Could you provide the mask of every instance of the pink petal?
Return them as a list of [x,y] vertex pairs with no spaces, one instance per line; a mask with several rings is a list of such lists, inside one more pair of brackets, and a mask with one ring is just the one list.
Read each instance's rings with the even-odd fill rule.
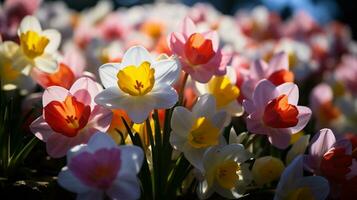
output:
[[190,37],[189,36],[195,32],[196,27],[194,23],[189,17],[185,17],[181,26],[181,30],[183,35],[186,40]]
[[185,38],[184,37],[181,33],[176,32],[172,32],[169,37],[169,41],[168,43],[170,46],[170,48],[174,54],[176,54],[182,57],[184,57],[185,53],[184,52],[184,46],[186,42]]
[[260,111],[264,111],[265,107],[268,103],[270,101],[278,96],[278,91],[277,91],[275,86],[269,81],[264,79],[258,83],[254,91],[253,96],[253,101],[256,107],[256,110]]
[[49,103],[53,101],[58,101],[63,102],[68,95],[70,94],[68,90],[62,87],[56,86],[51,86],[47,88],[46,89],[43,94],[42,98],[43,106],[44,107]]
[[299,113],[297,117],[298,119],[298,124],[294,127],[290,128],[291,132],[292,133],[296,133],[300,131],[306,126],[309,121],[311,117],[312,112],[311,111],[308,107],[302,106],[297,106],[298,111]]
[[289,146],[291,137],[290,133],[284,129],[271,129],[271,131],[269,134],[269,140],[272,145],[280,149],[285,149]]
[[70,48],[66,48],[64,52],[64,57],[62,61],[65,64],[71,69],[76,77],[80,77],[82,75],[86,65],[86,62],[81,52],[76,46],[72,45],[68,47]]
[[250,76],[258,81],[264,78],[267,78],[268,76],[267,71],[269,68],[269,66],[265,61],[261,60],[257,60],[255,61],[254,61],[252,66],[251,67],[251,72]]
[[248,131],[249,131],[255,134],[260,134],[264,135],[268,134],[270,129],[266,127],[262,124],[262,117],[260,113],[254,112],[255,113],[251,113],[246,119],[247,127]]
[[31,123],[30,128],[31,131],[36,137],[44,142],[48,141],[47,140],[54,132],[43,118],[41,115],[40,117],[36,119],[36,120]]
[[277,89],[278,90],[280,95],[284,94],[288,96],[288,100],[289,104],[296,105],[297,105],[299,97],[299,90],[297,85],[293,83],[289,82],[287,83],[285,83],[278,86]]
[[255,113],[255,107],[254,103],[250,100],[248,99],[244,99],[243,102],[243,106],[245,111],[249,114],[253,113],[254,111]]
[[269,65],[269,69],[270,73],[272,73],[276,71],[283,70],[289,70],[289,60],[287,54],[285,52],[281,52],[277,54],[270,60]]
[[328,84],[322,83],[318,85],[312,90],[312,91],[310,95],[310,103],[312,110],[316,111],[316,110],[320,108],[318,107],[322,104],[326,102],[332,101],[333,97],[333,93],[331,88]]
[[100,92],[102,91],[102,89],[100,85],[91,79],[86,77],[81,77],[83,78],[79,78],[72,86],[70,90],[70,93],[74,96],[75,96],[77,100],[87,105],[90,105],[92,109],[93,109],[96,104],[94,101],[95,96]]
[[203,68],[203,66],[197,66],[197,67],[194,71],[190,73],[192,79],[201,83],[206,83],[211,79],[213,75],[213,71],[212,71],[208,69]]
[[97,130],[98,131],[104,132],[107,131],[111,123],[113,114],[111,110],[105,108],[99,105],[96,105],[91,113],[87,126],[92,127],[92,128]]
[[311,143],[310,150],[310,156],[312,156],[314,160],[318,161],[319,160],[320,160],[327,151],[333,146],[336,141],[335,137],[333,133],[330,129],[321,129],[312,139],[310,143]]

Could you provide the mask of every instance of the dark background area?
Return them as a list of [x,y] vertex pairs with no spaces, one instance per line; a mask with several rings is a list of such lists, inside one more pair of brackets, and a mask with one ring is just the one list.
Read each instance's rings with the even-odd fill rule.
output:
[[[249,9],[262,4],[266,6],[270,9],[280,13],[284,18],[288,17],[296,10],[300,10],[302,9],[308,12],[315,17],[315,19],[321,23],[325,23],[333,19],[340,21],[350,26],[353,34],[353,38],[357,40],[357,2],[350,0],[182,0],[180,1],[170,0],[167,2],[181,2],[189,6],[199,2],[208,2],[223,13],[233,15],[237,10],[242,8]],[[95,5],[100,0],[62,0],[71,8],[79,11]],[[136,5],[155,2],[155,0],[112,0],[116,8],[121,7],[130,7]],[[43,0],[46,1],[59,1],[57,0]],[[5,0],[0,0],[1,3]]]

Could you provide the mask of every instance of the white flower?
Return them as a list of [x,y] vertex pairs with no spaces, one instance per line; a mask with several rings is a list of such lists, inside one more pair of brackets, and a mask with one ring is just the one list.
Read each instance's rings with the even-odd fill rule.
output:
[[176,60],[172,59],[160,60],[154,60],[146,49],[140,46],[134,46],[125,52],[121,63],[110,63],[102,65],[99,69],[99,74],[103,84],[106,89],[95,97],[95,101],[99,104],[111,109],[124,109],[134,123],[142,123],[148,116],[153,109],[166,109],[174,106],[178,99],[178,96],[175,90],[171,85],[176,81],[180,72],[180,68]]
[[123,199],[132,200],[140,198],[140,184],[137,177],[137,173],[140,171],[144,156],[141,148],[134,146],[117,146],[115,142],[105,133],[99,132],[92,136],[88,143],[75,146],[67,152],[67,166],[62,169],[58,176],[58,182],[61,186],[70,191],[78,194],[77,199],[104,199],[105,195],[113,199]]
[[252,176],[249,170],[249,164],[243,162],[247,161],[250,157],[250,154],[244,149],[243,145],[239,144],[232,144],[221,147],[212,147],[208,149],[204,155],[203,161],[204,173],[204,180],[200,182],[197,189],[198,195],[200,199],[205,199],[211,196],[215,192],[224,197],[230,199],[235,199],[243,196],[247,186],[252,180]]
[[225,110],[229,115],[227,120],[229,124],[230,121],[230,116],[241,116],[244,112],[244,111],[241,105],[237,100],[240,94],[240,90],[235,84],[237,79],[235,70],[231,67],[227,66],[227,74],[223,76],[213,76],[211,80],[208,83],[204,84],[197,82],[195,84],[199,94],[212,94],[216,99],[216,106],[218,110]]
[[212,95],[206,94],[207,95],[200,96],[197,102],[193,107],[192,112],[184,107],[179,106],[174,109],[171,120],[171,125],[172,131],[170,137],[170,143],[175,149],[181,151],[189,162],[195,167],[200,170],[202,170],[202,160],[204,153],[209,147],[226,143],[221,131],[225,122],[226,114],[224,111],[217,112],[215,107],[216,103],[215,99]]
[[60,44],[61,36],[58,31],[53,29],[43,30],[42,29],[38,19],[32,16],[26,16],[21,22],[18,31],[18,35],[20,39],[20,48],[17,54],[16,59],[13,63],[14,67],[18,69],[21,69],[24,74],[28,75],[33,67],[36,67],[40,70],[47,73],[53,73],[58,70],[58,66],[54,54],[58,48]]
[[328,181],[324,178],[320,176],[313,176],[303,177],[303,157],[304,156],[300,155],[295,158],[292,162],[284,171],[281,176],[280,180],[276,189],[274,200],[297,199],[300,197],[304,197],[305,199],[309,199],[322,200],[326,199],[329,193],[329,185]]

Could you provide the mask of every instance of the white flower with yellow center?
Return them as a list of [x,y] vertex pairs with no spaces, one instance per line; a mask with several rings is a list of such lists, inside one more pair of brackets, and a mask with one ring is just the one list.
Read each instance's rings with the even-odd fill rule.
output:
[[58,66],[54,54],[57,50],[60,44],[61,36],[58,31],[53,29],[43,30],[42,29],[38,19],[32,16],[26,16],[21,22],[18,30],[18,34],[20,41],[20,48],[17,54],[17,58],[13,64],[16,69],[21,69],[24,74],[28,75],[33,67],[36,67],[40,70],[47,73],[53,73],[58,70]]
[[96,96],[95,101],[99,104],[110,109],[122,109],[126,111],[128,115],[134,123],[142,123],[149,115],[153,109],[165,109],[173,107],[179,98],[175,90],[171,85],[177,80],[180,71],[180,67],[177,61],[173,59],[157,60],[153,59],[147,50],[140,46],[134,46],[125,52],[121,63],[110,63],[102,65],[99,69],[99,74],[105,90],[100,93]]
[[33,81],[31,77],[23,75],[20,70],[15,69],[12,64],[13,60],[16,59],[16,53],[19,49],[19,45],[17,43],[10,41],[6,41],[4,42],[0,42],[0,75],[1,89],[5,90],[9,90],[20,89],[20,94],[26,95],[29,91],[35,87],[35,83]]
[[298,155],[285,169],[282,174],[279,182],[275,191],[275,195],[274,200],[297,200],[301,199],[308,200],[322,200],[326,199],[328,195],[330,190],[329,183],[324,177],[320,176],[309,176],[305,177],[303,174],[304,168],[304,159],[303,155]]
[[200,96],[197,102],[193,107],[192,112],[185,108],[180,106],[175,108],[172,115],[171,124],[172,131],[170,137],[170,144],[177,150],[183,152],[186,159],[195,167],[200,170],[202,170],[202,160],[204,152],[210,147],[226,143],[221,132],[225,121],[226,115],[225,111],[216,112],[215,106],[216,104],[215,98],[211,95],[207,94],[206,95]]
[[216,99],[216,106],[217,110],[222,110],[226,111],[229,115],[227,120],[228,122],[231,116],[241,116],[244,112],[244,111],[241,105],[237,100],[240,94],[240,90],[236,85],[236,73],[232,67],[227,67],[227,74],[223,76],[213,76],[209,82],[204,84],[197,82],[195,84],[197,89],[200,94],[209,94],[213,95]]
[[247,152],[241,144],[231,144],[221,147],[212,147],[208,149],[204,155],[203,161],[203,165],[204,169],[203,174],[204,179],[200,182],[197,191],[198,195],[200,199],[205,199],[211,196],[215,192],[224,197],[228,199],[235,199],[243,196],[247,186],[252,180],[252,176],[249,170],[249,164],[244,162],[251,158],[250,153]]

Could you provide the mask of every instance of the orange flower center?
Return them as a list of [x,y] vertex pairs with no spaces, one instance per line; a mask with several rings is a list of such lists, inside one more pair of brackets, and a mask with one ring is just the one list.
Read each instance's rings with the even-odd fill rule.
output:
[[69,89],[74,82],[75,81],[75,77],[72,71],[66,64],[62,63],[60,63],[58,71],[52,74],[49,74],[45,77],[46,87],[53,86],[59,86]]
[[283,69],[275,72],[269,76],[268,80],[272,82],[273,84],[277,86],[287,82],[293,82],[294,80],[294,75],[291,71]]
[[77,101],[75,97],[71,96],[67,96],[64,102],[53,101],[46,105],[44,109],[44,115],[45,121],[50,125],[51,129],[68,137],[72,137],[76,136],[81,129],[84,128],[88,121],[91,111],[89,106]]
[[199,33],[195,33],[190,36],[185,44],[184,50],[187,58],[189,62],[193,65],[198,65],[207,63],[215,54],[214,50],[213,49],[212,41],[208,39],[205,39],[203,35]]
[[293,105],[288,103],[288,97],[285,95],[280,95],[280,96],[276,98],[269,102],[265,109],[263,117],[263,122],[264,120],[265,125],[274,128],[288,128],[297,125],[298,121],[297,116],[298,116],[298,112],[297,107]]
[[331,101],[326,101],[328,102],[323,103],[319,109],[320,119],[323,121],[321,122],[327,123],[333,121],[333,120],[338,118],[341,114],[341,112],[338,108],[333,105]]

